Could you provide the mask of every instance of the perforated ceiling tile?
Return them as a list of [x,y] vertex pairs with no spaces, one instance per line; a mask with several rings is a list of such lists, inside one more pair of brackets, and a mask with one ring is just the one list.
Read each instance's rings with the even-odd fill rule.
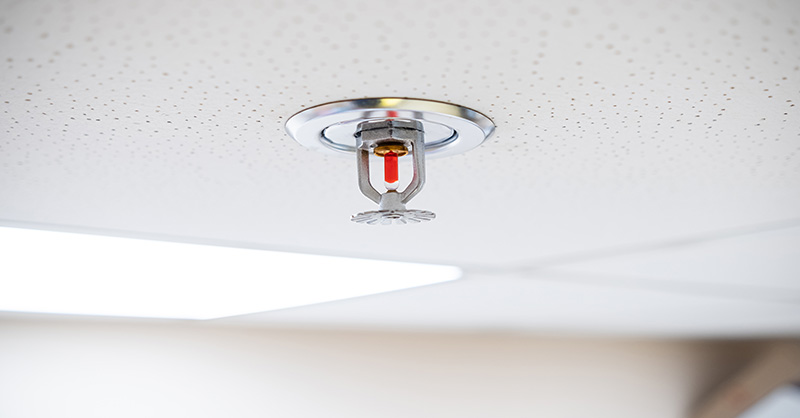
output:
[[[800,120],[796,104],[800,98],[800,4],[796,1],[688,2],[378,1],[281,1],[2,1],[0,24],[0,219],[224,240],[293,250],[469,264],[499,264],[796,217],[800,211]],[[428,162],[428,184],[414,205],[436,211],[439,219],[424,226],[378,230],[349,223],[348,216],[371,206],[356,190],[354,161],[310,153],[286,136],[283,121],[298,110],[327,101],[370,96],[405,96],[449,101],[483,111],[499,125],[494,138],[466,155]]]

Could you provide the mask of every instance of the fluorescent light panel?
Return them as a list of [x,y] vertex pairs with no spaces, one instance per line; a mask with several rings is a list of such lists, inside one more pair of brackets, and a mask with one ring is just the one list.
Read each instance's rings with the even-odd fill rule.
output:
[[374,294],[449,281],[461,276],[460,268],[451,266],[429,265],[277,252],[36,230],[0,227],[0,311],[8,311],[160,318],[210,319],[280,309]]

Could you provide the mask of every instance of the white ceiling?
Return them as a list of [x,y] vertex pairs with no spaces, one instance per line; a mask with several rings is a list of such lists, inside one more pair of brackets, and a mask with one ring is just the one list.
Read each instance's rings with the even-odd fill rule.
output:
[[[0,17],[0,214],[4,224],[86,231],[317,253],[456,264],[468,269],[467,279],[459,283],[238,319],[280,324],[690,335],[800,334],[800,113],[800,3],[794,1],[692,2],[604,1],[587,2],[481,1],[334,1],[330,2],[3,0]],[[403,96],[449,101],[487,113],[499,128],[486,144],[464,155],[429,161],[427,187],[409,206],[437,212],[434,223],[382,229],[350,223],[349,215],[375,206],[357,192],[354,161],[307,152],[283,132],[283,121],[302,108],[334,100],[376,96]]]

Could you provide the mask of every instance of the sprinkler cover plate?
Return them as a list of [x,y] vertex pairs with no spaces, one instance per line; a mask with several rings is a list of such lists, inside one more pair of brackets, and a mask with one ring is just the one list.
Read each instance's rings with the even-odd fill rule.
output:
[[285,124],[286,131],[298,142],[307,148],[330,154],[345,156],[352,155],[357,147],[354,135],[360,122],[371,120],[400,119],[416,120],[422,123],[425,134],[425,142],[426,158],[435,158],[459,154],[479,146],[493,133],[495,125],[488,117],[474,110],[449,103],[421,99],[399,98],[367,98],[332,102],[308,108],[290,117]]

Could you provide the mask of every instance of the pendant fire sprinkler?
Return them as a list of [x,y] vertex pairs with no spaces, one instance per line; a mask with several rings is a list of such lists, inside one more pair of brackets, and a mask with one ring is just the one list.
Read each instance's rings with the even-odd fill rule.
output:
[[[425,182],[425,160],[463,153],[478,146],[491,135],[495,127],[489,118],[471,109],[448,103],[418,99],[396,98],[371,98],[333,102],[306,109],[290,117],[286,123],[286,130],[295,140],[305,147],[330,154],[356,156],[359,189],[366,197],[378,204],[378,210],[362,212],[350,217],[353,222],[378,225],[417,223],[434,219],[436,215],[427,210],[406,209],[405,205],[420,192]],[[384,175],[384,193],[374,187],[370,178],[371,160],[382,159]],[[412,165],[412,178],[406,187],[400,192],[400,163],[410,161]]]

